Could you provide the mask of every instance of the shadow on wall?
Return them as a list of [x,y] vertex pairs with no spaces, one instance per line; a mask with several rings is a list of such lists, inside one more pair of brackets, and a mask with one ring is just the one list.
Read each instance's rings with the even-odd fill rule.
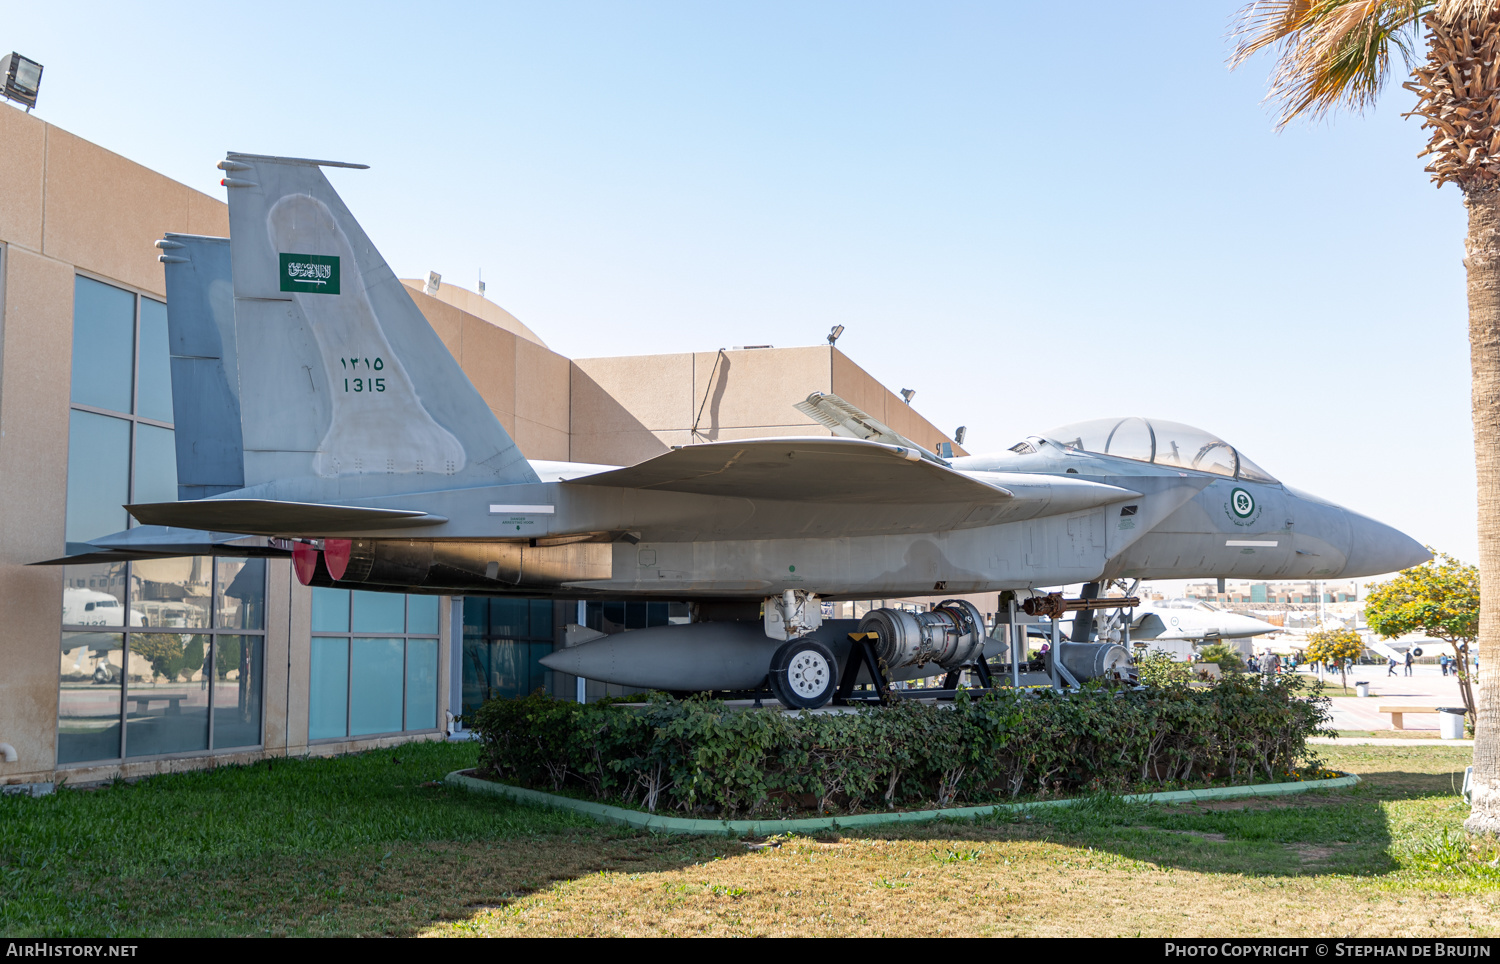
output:
[[[729,379],[732,363],[727,353],[721,348],[716,355],[714,366],[710,373],[709,387],[699,402],[697,413],[690,433],[694,442],[699,440],[708,441],[717,441],[720,429],[720,410]],[[704,421],[705,413],[707,417],[706,425]]]
[[594,379],[575,364],[571,368],[570,461],[628,466],[662,454],[670,450],[668,445],[662,441]]

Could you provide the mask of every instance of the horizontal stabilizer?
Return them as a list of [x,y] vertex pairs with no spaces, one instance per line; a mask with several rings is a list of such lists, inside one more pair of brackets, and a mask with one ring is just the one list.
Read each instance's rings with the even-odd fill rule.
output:
[[143,524],[269,535],[290,535],[313,536],[362,530],[429,526],[447,522],[446,518],[421,511],[249,499],[207,499],[198,501],[127,505],[129,513]]
[[74,565],[199,555],[256,556],[286,556],[289,550],[274,545],[266,536],[143,525],[94,539],[88,543],[67,543],[65,556],[30,564],[35,565]]
[[810,437],[714,442],[680,448],[634,466],[573,479],[562,484],[646,489],[723,496],[822,503],[936,504],[941,503],[997,503],[1013,497],[1007,489],[984,483],[926,459],[916,449],[848,438]]

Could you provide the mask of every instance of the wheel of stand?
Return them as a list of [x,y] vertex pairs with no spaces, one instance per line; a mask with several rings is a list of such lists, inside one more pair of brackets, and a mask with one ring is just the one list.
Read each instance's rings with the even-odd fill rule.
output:
[[826,645],[815,640],[794,639],[783,644],[772,657],[769,674],[769,683],[773,694],[784,707],[808,709],[819,707],[827,703],[838,689],[838,662]]

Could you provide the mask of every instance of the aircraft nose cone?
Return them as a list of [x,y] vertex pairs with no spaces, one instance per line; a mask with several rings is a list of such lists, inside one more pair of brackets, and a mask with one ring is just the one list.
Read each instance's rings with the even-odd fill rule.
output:
[[1432,554],[1417,541],[1396,529],[1353,512],[1348,512],[1351,543],[1342,575],[1358,577],[1378,575],[1396,572],[1422,564],[1432,559]]
[[1239,615],[1233,615],[1228,621],[1229,625],[1225,627],[1227,631],[1223,634],[1227,636],[1232,632],[1236,636],[1248,636],[1281,631],[1281,627],[1272,624],[1249,616]]

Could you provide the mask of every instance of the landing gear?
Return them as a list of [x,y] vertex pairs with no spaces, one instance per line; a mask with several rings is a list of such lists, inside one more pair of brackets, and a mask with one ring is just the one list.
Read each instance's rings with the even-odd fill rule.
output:
[[784,707],[803,709],[817,708],[828,702],[837,690],[839,673],[837,661],[829,648],[815,640],[803,638],[790,640],[777,649],[770,662],[769,684],[773,694]]

